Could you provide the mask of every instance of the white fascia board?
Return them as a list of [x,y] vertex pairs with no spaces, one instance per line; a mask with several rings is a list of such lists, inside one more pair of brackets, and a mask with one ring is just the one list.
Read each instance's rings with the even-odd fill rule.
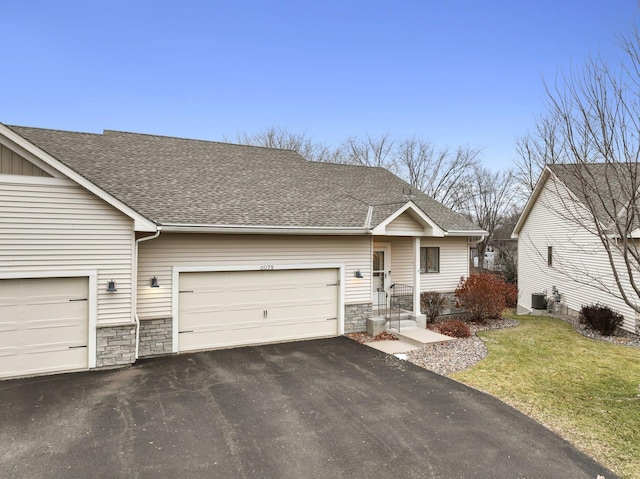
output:
[[303,235],[367,235],[371,234],[371,230],[367,228],[356,227],[352,228],[320,227],[271,226],[247,225],[218,225],[196,224],[179,224],[163,223],[161,226],[163,232],[198,233],[256,234],[280,234]]
[[157,229],[157,225],[105,191],[76,172],[61,162],[1,123],[0,124],[0,134],[4,136],[29,153],[42,161],[47,165],[100,198],[133,220],[135,231],[150,232],[155,232]]
[[483,230],[450,230],[445,233],[445,236],[479,236],[484,237],[488,235],[489,234],[487,231]]
[[433,229],[433,237],[445,237],[445,232],[414,203],[409,201],[406,203],[373,229],[372,232],[375,235],[384,235],[386,232],[386,226],[406,211],[410,210],[418,216],[425,224]]

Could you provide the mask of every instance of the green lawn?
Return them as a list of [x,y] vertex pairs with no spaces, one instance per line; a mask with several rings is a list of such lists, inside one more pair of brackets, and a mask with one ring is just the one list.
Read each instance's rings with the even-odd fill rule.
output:
[[640,349],[611,344],[586,338],[577,333],[571,324],[553,318],[530,316],[513,316],[522,323],[518,327],[477,333],[487,345],[489,353],[485,359],[470,369],[450,375],[455,379],[499,398],[553,430],[585,452],[620,475],[627,478],[640,478]]

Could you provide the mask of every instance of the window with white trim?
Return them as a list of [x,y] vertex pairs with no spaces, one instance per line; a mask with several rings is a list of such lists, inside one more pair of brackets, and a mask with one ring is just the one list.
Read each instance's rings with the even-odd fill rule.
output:
[[420,273],[436,273],[440,272],[440,247],[420,247]]

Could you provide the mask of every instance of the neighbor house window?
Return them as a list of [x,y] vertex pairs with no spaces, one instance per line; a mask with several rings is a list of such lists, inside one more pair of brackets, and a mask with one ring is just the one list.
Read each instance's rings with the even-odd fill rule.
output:
[[438,273],[440,270],[440,247],[422,247],[420,253],[420,271],[423,273]]
[[549,267],[552,267],[553,265],[553,248],[552,246],[548,246],[547,251],[547,262]]

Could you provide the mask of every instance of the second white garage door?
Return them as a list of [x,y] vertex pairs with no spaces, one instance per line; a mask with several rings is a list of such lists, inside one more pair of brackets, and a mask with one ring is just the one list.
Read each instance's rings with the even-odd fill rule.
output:
[[179,279],[179,314],[178,351],[184,351],[229,347],[245,345],[333,336],[338,335],[338,269],[314,269],[308,270],[246,271],[181,273]]

